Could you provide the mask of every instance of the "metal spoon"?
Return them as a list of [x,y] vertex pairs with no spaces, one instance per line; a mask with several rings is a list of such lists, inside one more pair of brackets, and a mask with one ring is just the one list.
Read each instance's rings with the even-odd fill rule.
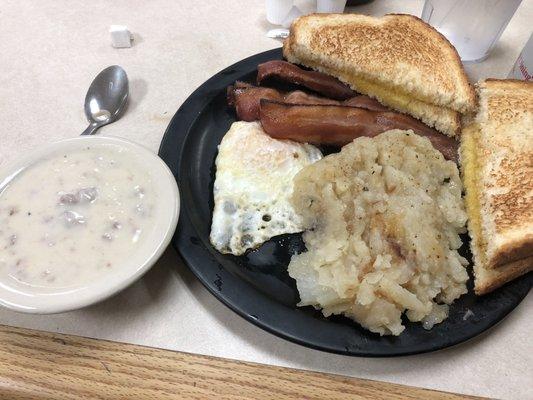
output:
[[129,94],[129,88],[128,79],[125,71],[119,66],[115,65],[106,68],[97,75],[91,84],[86,95],[84,108],[86,116],[90,124],[87,128],[81,135],[91,135],[95,134],[97,130],[103,126],[113,122],[120,118],[126,107]]

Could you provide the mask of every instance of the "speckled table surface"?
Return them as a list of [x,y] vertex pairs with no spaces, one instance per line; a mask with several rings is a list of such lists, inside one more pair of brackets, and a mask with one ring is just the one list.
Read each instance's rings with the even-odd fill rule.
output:
[[[123,136],[139,142],[156,151],[165,128],[178,107],[197,86],[222,68],[250,55],[280,46],[279,42],[264,35],[270,27],[265,18],[264,1],[230,0],[192,2],[181,0],[54,1],[4,0],[0,6],[0,127],[0,166],[19,155],[45,143],[79,134],[86,126],[82,103],[87,88],[93,77],[105,66],[119,64],[127,70],[131,84],[131,105],[123,119],[103,129],[102,134]],[[530,336],[533,326],[527,314],[533,309],[533,299],[531,294],[500,324],[485,335],[459,346],[435,353],[392,359],[372,359],[352,358],[318,352],[284,341],[257,328],[230,311],[203,288],[173,250],[169,249],[157,264],[144,278],[111,299],[83,310],[52,316],[33,316],[0,310],[0,324],[47,330],[209,355],[341,374],[469,394],[512,399],[531,397],[533,346]],[[472,81],[482,77],[506,77],[518,54],[530,35],[533,18],[533,0],[524,0],[489,58],[482,63],[466,67]],[[423,2],[416,0],[377,0],[353,11],[377,15],[389,12],[420,14]],[[135,36],[134,47],[127,49],[113,49],[109,43],[108,27],[112,24],[126,24]],[[310,1],[296,1],[305,10],[312,6]]]

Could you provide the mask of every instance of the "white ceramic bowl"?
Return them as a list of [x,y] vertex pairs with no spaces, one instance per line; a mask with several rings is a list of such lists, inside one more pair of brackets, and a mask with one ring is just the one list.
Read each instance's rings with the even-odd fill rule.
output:
[[142,160],[143,164],[153,177],[158,177],[153,180],[159,201],[155,217],[155,228],[141,242],[135,252],[112,272],[89,283],[53,290],[25,289],[0,280],[0,305],[20,312],[44,314],[64,312],[84,307],[102,300],[116,293],[140,278],[156,262],[170,242],[177,224],[179,212],[179,194],[175,179],[166,165],[159,157],[143,146],[122,138],[103,136],[83,136],[55,142],[20,158],[13,163],[0,169],[0,194],[3,187],[11,181],[16,179],[18,174],[28,167],[47,157],[57,153],[78,150],[87,145],[110,144],[119,145],[127,149],[134,156]]

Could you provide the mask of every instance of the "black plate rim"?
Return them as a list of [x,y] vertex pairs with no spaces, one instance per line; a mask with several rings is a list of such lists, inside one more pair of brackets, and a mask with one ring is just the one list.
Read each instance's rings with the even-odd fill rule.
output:
[[[527,295],[528,291],[517,299],[515,306],[501,313],[499,317],[489,323],[482,323],[480,328],[458,339],[429,348],[400,349],[396,351],[362,351],[357,349],[341,348],[308,340],[292,334],[282,327],[271,324],[257,319],[242,298],[246,298],[243,294],[253,294],[256,298],[261,297],[267,309],[271,307],[284,307],[251,288],[249,284],[228,273],[213,259],[208,249],[198,244],[194,245],[188,244],[190,236],[198,235],[189,218],[186,207],[181,207],[178,227],[172,241],[172,245],[178,252],[187,266],[211,294],[231,310],[258,327],[274,335],[300,345],[317,350],[343,355],[375,358],[405,356],[432,352],[455,346],[485,333],[504,319]],[[256,65],[261,62],[282,58],[282,48],[277,48],[250,56],[225,68],[200,85],[183,103],[174,115],[166,129],[161,142],[158,153],[171,169],[180,188],[180,171],[182,155],[189,130],[207,105],[210,99],[209,94],[221,79],[231,74],[242,65],[252,62]],[[238,295],[221,292],[213,282],[213,276],[219,277],[223,273],[225,285],[229,280],[230,286],[233,284],[240,289]],[[171,144],[173,133],[177,126],[181,126],[180,131],[186,133],[178,137],[178,153]],[[197,259],[210,260],[210,271],[206,271],[204,267],[199,269],[195,264]],[[530,280],[529,287],[533,280],[530,275],[522,278]]]

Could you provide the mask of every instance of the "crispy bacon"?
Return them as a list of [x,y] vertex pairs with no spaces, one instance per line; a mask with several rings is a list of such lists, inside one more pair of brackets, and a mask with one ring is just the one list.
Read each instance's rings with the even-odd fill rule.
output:
[[227,94],[227,101],[229,106],[235,108],[238,119],[245,121],[252,121],[259,120],[259,107],[261,99],[273,100],[287,103],[306,104],[341,104],[338,101],[308,94],[302,91],[283,92],[270,88],[262,87],[258,87],[251,85],[246,86],[241,82],[236,82],[235,86],[228,87]]
[[273,79],[302,86],[327,97],[338,100],[345,100],[353,97],[357,94],[346,85],[337,79],[324,73],[313,71],[308,71],[288,62],[279,60],[274,60],[258,65],[257,84],[259,85],[266,80]]
[[428,127],[414,118],[398,113],[390,111],[375,111],[357,107],[338,105],[287,104],[276,101],[261,99],[260,104],[260,121],[266,133],[277,139],[288,139],[300,142],[307,142],[315,144],[342,146],[361,136],[372,137],[391,129],[411,129],[416,133],[429,139],[435,148],[441,152],[445,158],[457,162],[457,142],[453,139],[442,134]]
[[227,96],[227,100],[228,106],[233,107],[235,107],[235,92],[237,91],[239,92],[244,90],[245,89],[256,87],[254,85],[244,82],[240,81],[236,81],[234,85],[232,85],[228,86],[226,92]]
[[255,86],[245,82],[237,81],[234,85],[227,88],[227,100],[228,106],[236,109],[238,119],[246,121],[253,121],[259,119],[259,103],[261,98],[293,104],[315,104],[338,105],[345,105],[363,108],[375,111],[389,111],[387,107],[382,105],[376,100],[364,95],[359,95],[344,101],[340,101],[318,96],[312,95],[302,91],[283,92],[275,89]]
[[262,87],[255,87],[245,87],[241,88],[237,87],[228,90],[227,96],[229,105],[235,108],[238,119],[249,122],[259,120],[259,105],[260,99],[265,99],[279,101],[284,101],[284,94],[274,89]]

